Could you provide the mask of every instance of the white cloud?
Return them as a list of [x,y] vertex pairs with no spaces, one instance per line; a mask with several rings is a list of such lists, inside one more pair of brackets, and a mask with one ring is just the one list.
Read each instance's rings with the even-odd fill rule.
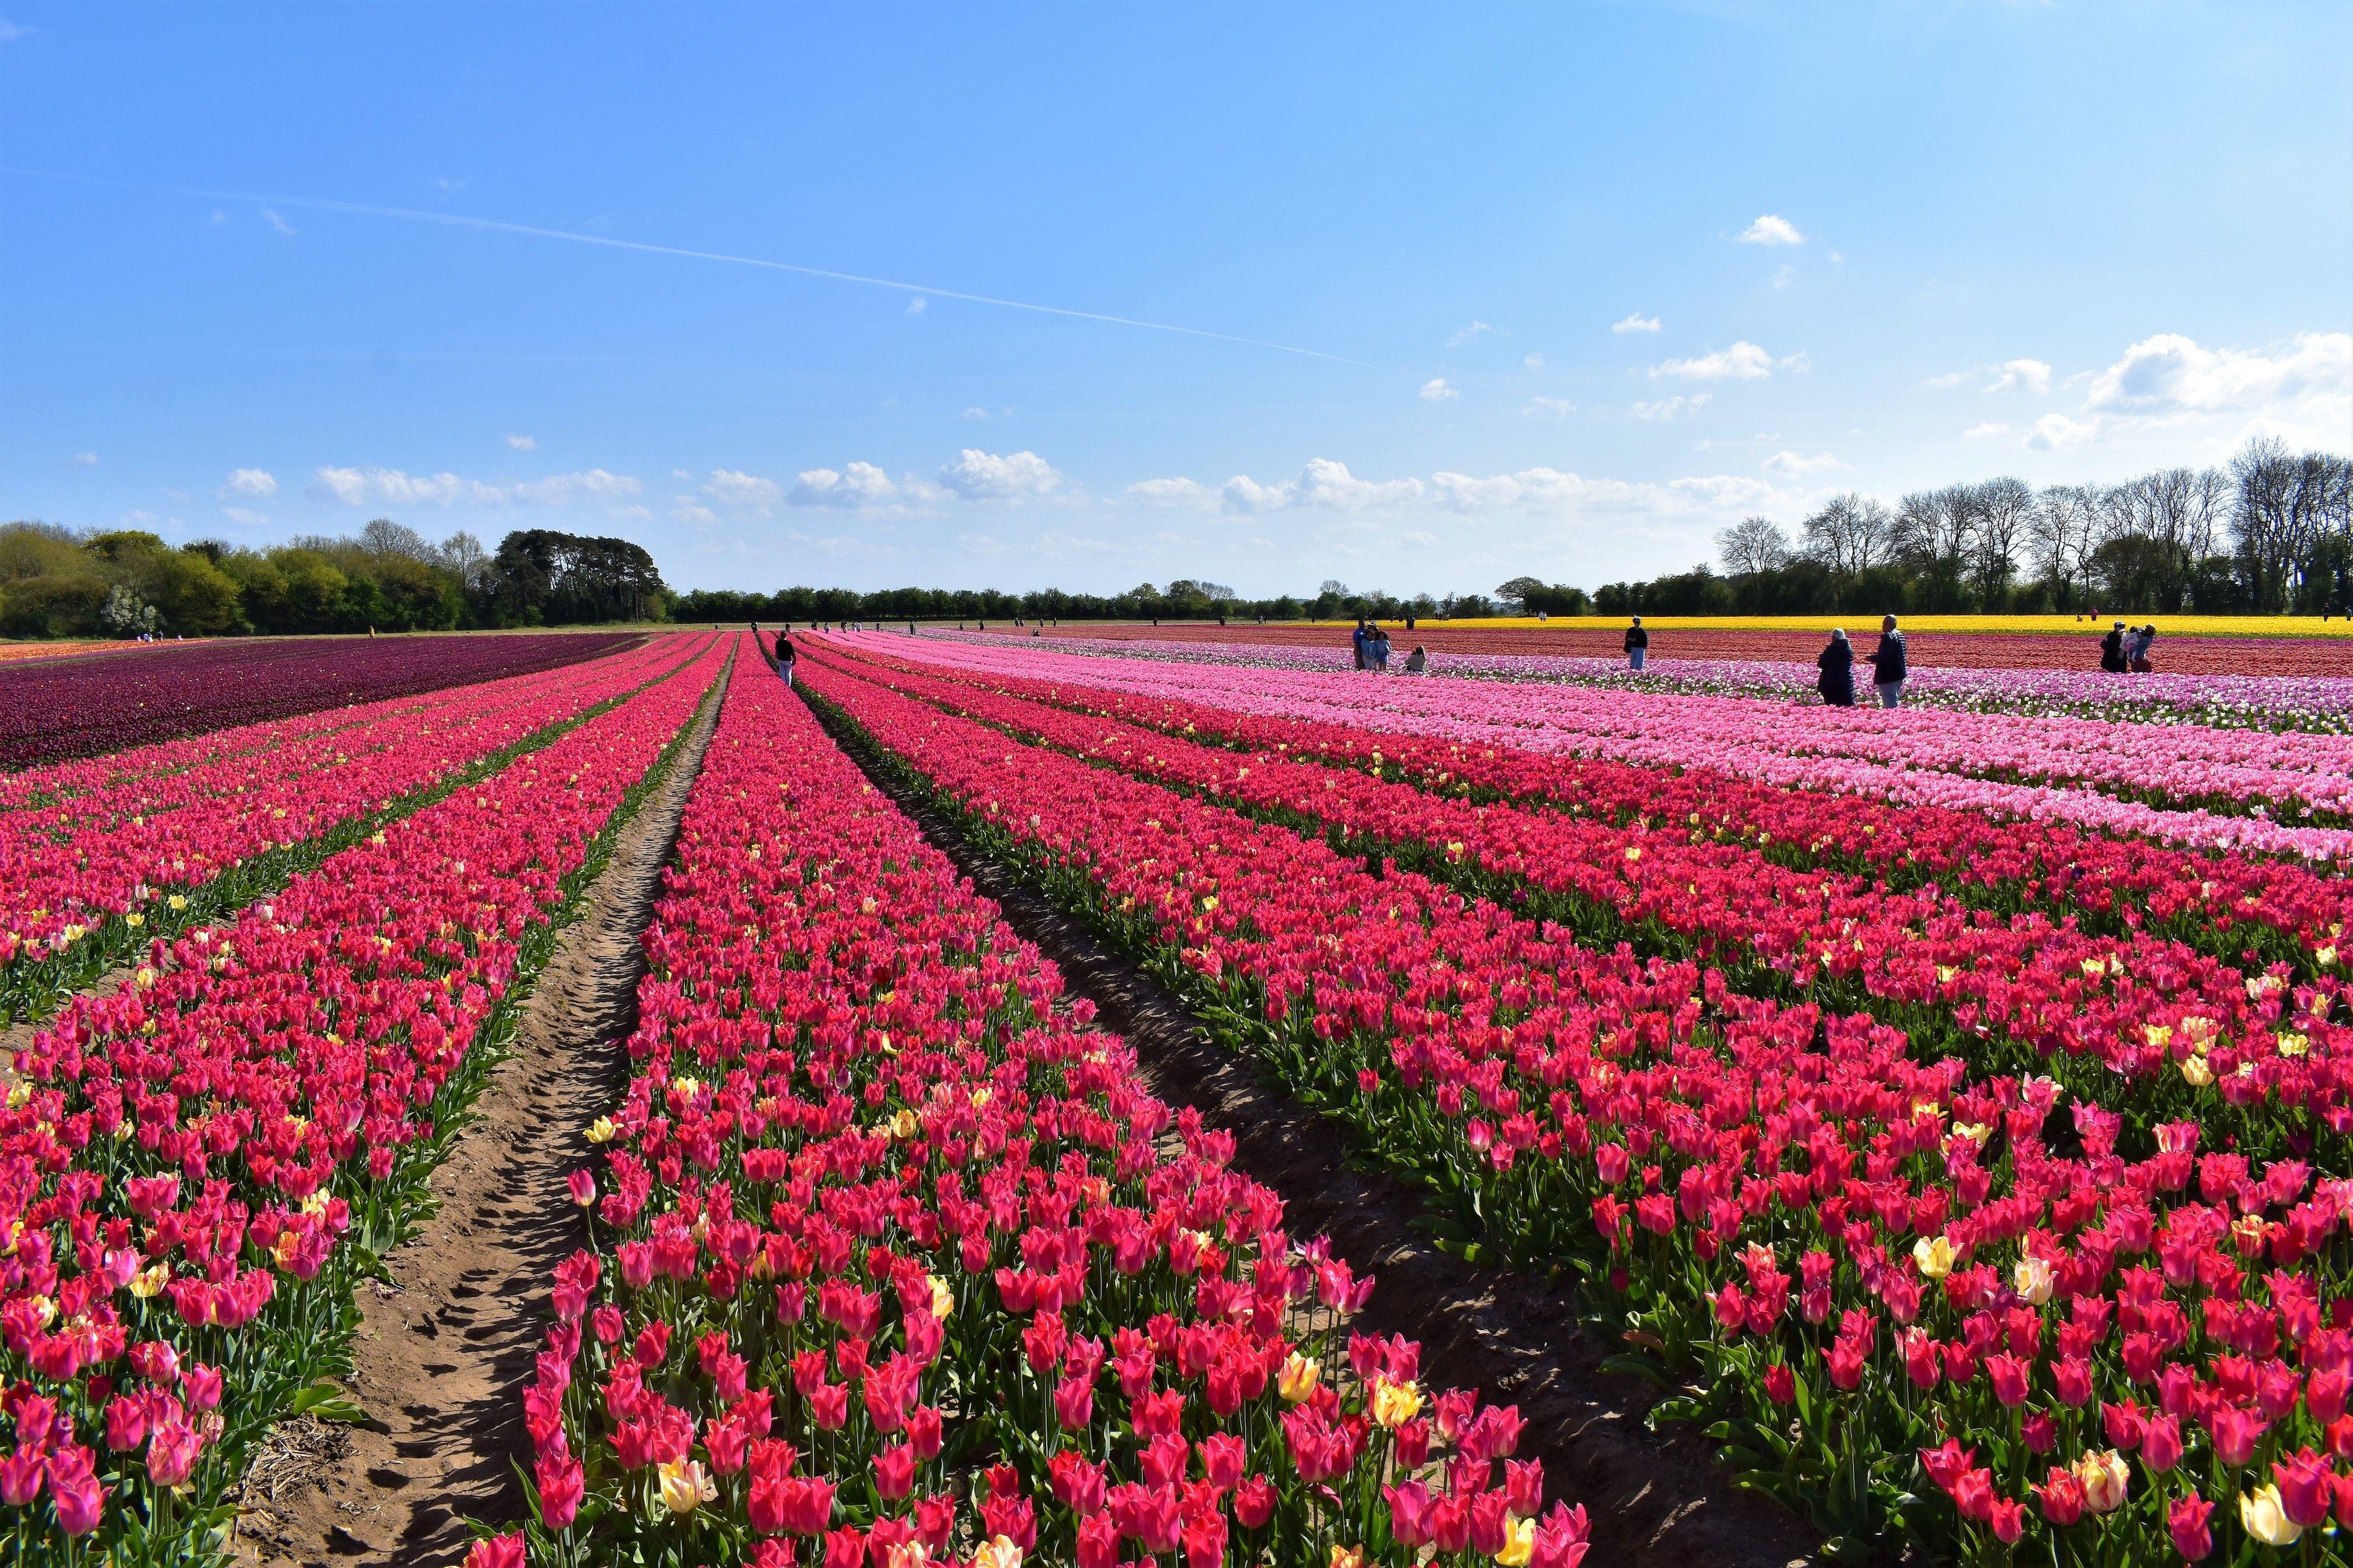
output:
[[1352,510],[1419,499],[1424,490],[1420,479],[1411,478],[1385,483],[1355,479],[1344,463],[1327,458],[1315,458],[1308,463],[1297,485],[1296,504]]
[[536,438],[531,435],[510,433],[504,437],[505,443],[510,448],[520,451],[536,451]]
[[2341,404],[2353,396],[2353,333],[2298,333],[2285,351],[2274,356],[2258,351],[2209,350],[2179,334],[2158,334],[2129,346],[2122,358],[2094,379],[2087,403],[2092,409],[2155,416],[2245,413],[2281,416],[2307,411],[2313,403]]
[[1785,288],[1795,279],[1796,271],[1795,266],[1787,262],[1778,267],[1770,281],[1770,286],[1777,289]]
[[1532,353],[1525,357],[1524,362],[1525,368],[1532,372],[1542,372],[1546,367],[1546,358],[1542,353]]
[[1763,471],[1789,479],[1801,479],[1814,473],[1838,468],[1843,466],[1834,455],[1827,453],[1807,456],[1788,450],[1783,450],[1764,460],[1760,466]]
[[1925,387],[1940,390],[1949,389],[1961,384],[1969,378],[1969,372],[1956,372],[1925,378],[1922,384]]
[[1674,395],[1663,399],[1650,402],[1637,401],[1630,405],[1630,411],[1636,417],[1648,420],[1667,421],[1694,414],[1712,400],[1713,394],[1700,393],[1692,395]]
[[34,29],[0,18],[0,45],[16,42],[32,35]]
[[1038,454],[1026,450],[1000,457],[976,448],[964,448],[956,460],[942,468],[939,481],[949,490],[971,500],[1010,500],[1050,493],[1063,484],[1063,477]]
[[2025,444],[2033,449],[2049,450],[2081,444],[2093,438],[2099,431],[2098,421],[2085,422],[2077,421],[2063,414],[2052,413],[2038,420]]
[[1218,503],[1217,493],[1189,478],[1179,477],[1147,479],[1127,486],[1127,493],[1151,504],[1164,506],[1207,509],[1215,507]]
[[223,515],[239,525],[248,527],[269,526],[273,521],[269,515],[245,508],[231,506],[221,508]]
[[1312,508],[1352,512],[1411,503],[1423,498],[1427,489],[1418,477],[1383,482],[1358,479],[1339,460],[1318,458],[1309,461],[1297,480],[1265,485],[1246,476],[1234,476],[1220,488],[1219,501],[1226,511],[1239,513],[1261,512],[1285,508]]
[[273,209],[264,206],[260,211],[260,215],[275,231],[281,235],[291,236],[297,232],[281,216]]
[[670,477],[681,481],[691,481],[693,477],[691,471],[682,468],[673,468]]
[[2007,362],[1997,368],[1996,379],[1984,389],[1989,394],[2021,389],[2035,395],[2048,394],[2052,368],[2046,363],[2023,357]]
[[713,525],[719,521],[716,515],[710,508],[701,504],[693,496],[680,496],[675,498],[670,515],[674,521],[697,525]]
[[1495,330],[1489,323],[1475,320],[1469,324],[1456,331],[1448,340],[1448,347],[1459,347],[1469,342],[1480,334]]
[[1276,510],[1290,503],[1294,488],[1290,484],[1262,485],[1246,476],[1237,475],[1226,481],[1219,490],[1220,505],[1229,512],[1254,512]]
[[98,454],[93,450],[75,453],[66,459],[67,466],[77,468],[91,468],[99,466],[100,459]]
[[248,468],[233,470],[216,493],[222,499],[266,499],[277,493],[278,482],[269,472],[257,468]]
[[887,506],[900,500],[900,489],[879,466],[860,461],[849,461],[841,471],[821,467],[799,472],[790,497],[792,505],[868,510]]
[[988,419],[989,415],[986,408],[975,405],[965,408],[960,416],[966,421],[977,421]]
[[614,509],[610,514],[615,520],[631,521],[650,521],[653,515],[651,510],[641,504],[633,504]]
[[1964,433],[1964,438],[1974,440],[1995,439],[2004,437],[2010,433],[2012,427],[2006,423],[1986,422],[1971,427]]
[[639,493],[640,482],[633,477],[617,475],[600,468],[553,476],[509,487],[513,500],[527,504],[556,505],[591,500],[613,500]]
[[1669,377],[1689,380],[1741,380],[1768,377],[1775,363],[1772,356],[1758,345],[1743,340],[1713,353],[1693,359],[1672,359],[1650,370],[1651,377]]
[[121,526],[143,528],[158,521],[154,514],[142,509],[134,509],[121,515],[119,521]]
[[776,480],[741,470],[714,469],[702,487],[703,495],[717,505],[740,512],[765,518],[783,498],[783,488]]
[[501,507],[513,504],[560,505],[634,495],[641,489],[638,479],[597,469],[553,476],[511,485],[494,484],[447,473],[427,476],[378,467],[356,468],[322,467],[314,472],[311,488],[316,494],[351,505]]
[[1614,334],[1644,333],[1656,333],[1662,330],[1662,321],[1656,316],[1645,317],[1637,312],[1629,315],[1612,324],[1611,331]]
[[227,215],[224,209],[215,208],[211,214],[208,220],[209,225],[213,226],[225,226],[228,221]]
[[1805,238],[1793,225],[1784,218],[1770,214],[1760,216],[1738,237],[1741,242],[1767,246],[1798,246],[1805,243]]
[[927,307],[927,299],[921,295],[916,295],[909,300],[905,313],[912,316],[923,314]]
[[1548,413],[1558,422],[1576,411],[1576,405],[1568,399],[1539,395],[1530,397],[1525,410],[1528,413]]
[[1422,400],[1433,402],[1460,399],[1460,392],[1449,386],[1444,377],[1431,378],[1419,388],[1419,395]]

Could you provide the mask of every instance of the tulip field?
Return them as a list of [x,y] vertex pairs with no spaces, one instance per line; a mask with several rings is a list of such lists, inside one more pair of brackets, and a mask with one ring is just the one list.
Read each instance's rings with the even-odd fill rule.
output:
[[[265,658],[232,702],[153,733],[69,715],[93,749],[28,750],[0,791],[0,1562],[152,1564],[243,1562],[247,1473],[295,1426],[368,1419],[351,1351],[402,1247],[434,1245],[433,1182],[522,1041],[523,1010],[633,822],[665,824],[620,1009],[553,1188],[569,1239],[501,1295],[538,1346],[487,1419],[512,1426],[512,1506],[476,1526],[468,1568],[1022,1568],[1598,1566],[1620,1534],[1541,1458],[1556,1436],[1388,1319],[1371,1332],[1368,1262],[1297,1228],[1231,1127],[1179,1101],[1152,1051],[1108,1031],[1068,930],[1165,992],[1211,1049],[1245,1061],[1409,1194],[1442,1269],[1510,1272],[1599,1351],[1621,1412],[1705,1453],[1715,1488],[1770,1499],[1833,1561],[2094,1568],[2353,1562],[2353,736],[2342,681],[2293,676],[2204,695],[1955,669],[1951,700],[1890,712],[1806,704],[1767,671],[1634,683],[1498,655],[1448,679],[1357,673],[1294,647],[798,632],[793,686],[746,634],[662,630],[379,690],[274,697]],[[986,899],[965,871],[983,862],[1031,902]]]
[[1903,1546],[1930,1562],[2339,1561],[2352,1518],[2353,1216],[2353,1028],[2339,955],[2353,890],[2344,880],[2348,742],[2327,733],[2086,721],[2071,713],[1837,712],[1773,701],[1070,655],[1007,640],[860,634],[807,642],[801,680],[837,734],[1182,995],[1215,1037],[1353,1129],[1364,1152],[1429,1185],[1434,1230],[1471,1259],[1546,1272],[1662,1394],[1652,1419],[1704,1431],[1729,1475],[1814,1521],[1835,1557]]

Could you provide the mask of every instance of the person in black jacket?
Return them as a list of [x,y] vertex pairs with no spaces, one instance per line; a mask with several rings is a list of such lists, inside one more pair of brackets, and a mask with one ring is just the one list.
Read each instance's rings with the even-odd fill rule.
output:
[[1853,707],[1854,694],[1852,672],[1853,650],[1845,632],[1841,628],[1832,631],[1831,642],[1818,657],[1818,688],[1827,706]]
[[1903,687],[1908,674],[1907,656],[1904,634],[1900,631],[1894,615],[1883,616],[1880,643],[1868,660],[1874,668],[1874,680],[1882,709],[1900,708]]
[[1631,617],[1630,624],[1624,635],[1623,647],[1628,658],[1630,669],[1637,672],[1644,670],[1649,642],[1648,633],[1642,627],[1641,617],[1638,615]]
[[2112,629],[2100,642],[2100,667],[2104,672],[2125,673],[2128,671],[2128,662],[2125,648],[2126,622],[2116,621]]
[[796,649],[786,634],[780,633],[776,637],[775,659],[777,670],[788,689],[793,687],[797,657]]

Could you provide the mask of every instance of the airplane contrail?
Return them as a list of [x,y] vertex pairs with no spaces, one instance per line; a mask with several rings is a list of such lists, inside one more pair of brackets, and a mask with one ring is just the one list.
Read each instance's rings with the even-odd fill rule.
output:
[[1373,370],[1386,368],[1324,351],[1193,327],[1009,299],[762,258],[678,247],[463,215],[335,200],[258,193],[148,186],[48,171],[9,169],[6,173],[239,203],[269,209],[290,208],[514,235],[602,247],[754,268],[885,289],[913,296],[937,298],[1229,342]]

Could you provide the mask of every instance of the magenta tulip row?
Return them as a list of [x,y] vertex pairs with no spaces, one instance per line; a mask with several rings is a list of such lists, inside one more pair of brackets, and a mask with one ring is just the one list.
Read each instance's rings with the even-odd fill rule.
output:
[[642,633],[627,631],[372,637],[238,639],[127,650],[123,653],[0,667],[0,768],[13,769],[118,751],[202,731],[552,668],[607,653],[637,641]]
[[1372,1150],[1453,1196],[1465,1237],[1496,1255],[1577,1270],[1629,1348],[1684,1390],[1671,1409],[1726,1433],[1726,1462],[1844,1536],[1897,1534],[1967,1562],[2002,1563],[2026,1534],[2054,1562],[2105,1565],[2225,1553],[2352,1518],[2353,1185],[2291,1158],[2259,1164],[2175,1121],[2148,1131],[2043,1079],[1970,1078],[1957,1058],[1915,1059],[1903,1035],[1869,1020],[1735,994],[1718,972],[1600,953],[1405,870],[1381,874],[1316,839],[1036,746],[891,691],[815,648],[802,679],[963,820],[973,836],[1182,987],[1211,1026],[1357,1127]]
[[[1386,729],[1481,746],[1506,746],[1557,758],[1592,757],[1659,768],[1692,769],[1897,804],[1947,806],[2206,848],[2290,855],[2321,863],[2353,854],[2353,828],[2332,825],[2353,806],[2353,737],[1916,710],[1844,715],[1833,725],[1776,702],[1502,682],[1438,681],[1198,666],[1182,667],[870,633],[852,635],[862,646],[970,668],[1145,695],[1174,697],[1267,718]],[[2317,813],[2331,826],[2304,823]]]
[[1403,851],[1440,875],[1513,895],[1531,889],[1564,897],[1562,912],[1600,942],[1630,938],[1694,954],[1744,979],[1742,987],[1858,997],[1889,1021],[1909,1020],[1954,1049],[2034,1071],[2050,1058],[2071,1081],[2154,1120],[2196,1119],[2252,1152],[2307,1152],[2317,1135],[2339,1150],[2353,1129],[2353,1032],[2345,982],[2332,973],[2291,985],[2284,964],[2242,969],[2147,932],[2090,933],[2036,910],[2010,916],[1970,909],[1934,883],[1899,893],[1858,876],[1785,868],[1742,842],[1723,843],[1686,825],[1627,825],[1504,804],[1478,805],[1264,751],[1240,753],[991,690],[985,676],[948,681],[902,663],[886,677],[897,689],[1091,761],[1364,842],[1374,852]]
[[0,963],[64,952],[111,919],[152,915],[157,902],[185,892],[259,853],[308,840],[342,821],[377,810],[545,727],[627,692],[689,657],[692,639],[676,635],[629,652],[551,671],[256,725],[110,756],[102,769],[87,763],[12,775],[10,794],[31,803],[0,815]]
[[1014,1568],[1027,1556],[1095,1568],[1176,1552],[1186,1564],[1409,1563],[1424,1548],[1571,1568],[1586,1554],[1581,1514],[1541,1511],[1541,1468],[1512,1460],[1518,1415],[1421,1383],[1416,1345],[1347,1331],[1372,1283],[1284,1230],[1279,1198],[1228,1167],[1231,1143],[1145,1093],[1127,1047],[1089,1026],[1092,1014],[868,783],[781,684],[754,677],[730,690],[655,916],[627,1093],[588,1132],[605,1154],[574,1184],[598,1241],[556,1269],[552,1328],[523,1405],[535,1449],[533,1525],[478,1549],[479,1561],[939,1563]]
[[111,997],[77,997],[16,1056],[0,1131],[0,1552],[13,1561],[160,1563],[218,1547],[219,1501],[249,1447],[279,1415],[318,1402],[304,1388],[336,1365],[360,1272],[401,1236],[444,1139],[441,1120],[460,1106],[485,1072],[484,1028],[512,1027],[501,999],[545,955],[552,920],[577,888],[604,832],[726,666],[728,643],[706,639],[691,662],[534,752],[375,834],[225,924],[186,932]]

